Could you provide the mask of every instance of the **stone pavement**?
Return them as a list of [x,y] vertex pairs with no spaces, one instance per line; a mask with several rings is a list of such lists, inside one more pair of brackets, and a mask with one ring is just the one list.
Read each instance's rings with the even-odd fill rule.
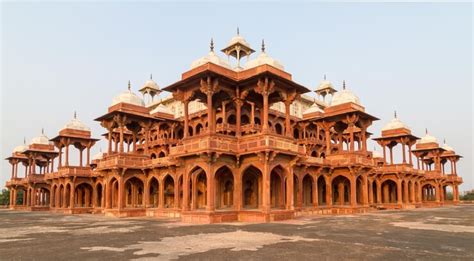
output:
[[133,259],[156,260],[184,259],[195,260],[340,260],[344,259],[369,260],[381,259],[388,260],[420,259],[425,260],[474,260],[474,205],[440,207],[398,211],[380,211],[357,215],[306,217],[283,222],[262,224],[242,223],[203,225],[186,224],[172,219],[140,218],[125,218],[121,219],[96,215],[66,215],[38,212],[23,212],[0,209],[0,260],[128,260]]

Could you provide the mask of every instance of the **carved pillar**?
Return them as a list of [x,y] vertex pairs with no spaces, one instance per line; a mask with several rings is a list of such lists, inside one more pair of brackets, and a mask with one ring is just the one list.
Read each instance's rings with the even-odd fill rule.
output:
[[401,179],[397,180],[397,204],[402,204],[402,189],[401,180],[399,180]]
[[184,134],[184,138],[188,137],[189,133],[189,115],[188,110],[189,100],[186,100],[182,103],[184,103]]
[[237,98],[234,100],[236,111],[236,136],[239,137],[241,136],[241,107],[243,103],[243,102],[241,99]]
[[350,192],[351,206],[353,207],[357,206],[357,197],[356,193],[357,191],[357,181],[355,177],[353,175],[350,180],[350,185],[351,187]]
[[377,197],[376,200],[377,204],[381,204],[382,202],[382,190],[381,181],[377,179],[376,180],[376,196]]

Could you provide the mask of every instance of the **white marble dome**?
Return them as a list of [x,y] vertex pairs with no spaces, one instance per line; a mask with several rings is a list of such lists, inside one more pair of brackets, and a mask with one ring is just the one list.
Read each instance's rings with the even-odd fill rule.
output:
[[160,89],[158,85],[153,79],[150,79],[146,81],[142,87],[142,89],[145,88],[149,88],[158,90]]
[[425,136],[423,136],[420,140],[419,139],[417,143],[420,144],[432,143],[436,143],[438,142],[436,138],[428,133],[426,133]]
[[150,114],[161,113],[163,113],[173,115],[173,112],[166,106],[162,104],[160,104],[150,112]]
[[131,104],[139,106],[145,106],[143,99],[138,96],[130,90],[127,90],[125,91],[119,95],[113,98],[112,102],[110,106],[116,105],[116,104],[120,103],[124,103]]
[[323,110],[319,108],[319,107],[316,103],[312,103],[314,104],[303,112],[303,116],[306,115],[313,113],[319,112],[323,113]]
[[71,129],[75,130],[90,131],[90,128],[83,123],[75,116],[73,116],[75,117],[62,128],[65,129]]
[[101,150],[99,153],[95,154],[92,158],[92,160],[99,160],[103,159],[104,154]]
[[21,153],[27,150],[28,147],[25,145],[18,145],[20,146],[16,146],[13,150],[13,153]]
[[351,91],[347,89],[342,89],[344,90],[339,91],[334,94],[330,105],[333,106],[351,102],[356,104],[361,105],[359,97],[357,96]]
[[191,65],[191,69],[192,69],[207,63],[212,63],[226,68],[231,69],[231,67],[228,61],[218,56],[214,51],[210,51],[208,54],[208,55],[194,61]]
[[334,88],[331,82],[327,80],[322,80],[318,86],[316,90],[320,90],[328,88]]
[[248,69],[256,67],[262,65],[266,64],[272,66],[281,70],[284,70],[284,66],[278,61],[272,58],[265,52],[261,52],[258,57],[247,62],[245,66],[245,69]]
[[443,149],[447,151],[454,152],[454,149],[447,144],[445,142],[442,147]]
[[239,43],[245,46],[250,48],[250,46],[248,42],[241,36],[240,35],[240,34],[235,35],[237,36],[232,37],[227,46],[230,46],[234,44]]
[[36,137],[31,140],[30,144],[46,145],[50,145],[50,142],[48,137],[43,133],[41,135]]
[[395,117],[393,119],[382,128],[382,131],[398,129],[402,128],[409,129],[409,127],[398,119],[399,118]]

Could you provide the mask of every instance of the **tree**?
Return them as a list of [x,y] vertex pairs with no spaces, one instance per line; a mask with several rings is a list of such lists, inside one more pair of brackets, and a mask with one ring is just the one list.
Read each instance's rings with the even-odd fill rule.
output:
[[459,198],[462,200],[474,200],[474,190],[470,190],[472,191],[468,191],[464,192],[464,195]]
[[10,201],[10,191],[7,189],[3,189],[0,193],[0,205],[9,205]]

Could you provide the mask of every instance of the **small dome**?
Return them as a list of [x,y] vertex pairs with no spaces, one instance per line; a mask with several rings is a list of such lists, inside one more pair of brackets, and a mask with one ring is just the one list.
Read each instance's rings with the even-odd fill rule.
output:
[[138,96],[129,89],[130,90],[127,90],[122,93],[114,98],[110,106],[116,105],[116,104],[120,103],[124,103],[131,104],[139,106],[145,106],[143,99]]
[[161,113],[163,113],[173,115],[172,111],[166,106],[162,104],[160,104],[150,112],[150,114]]
[[16,146],[13,150],[13,153],[21,153],[25,151],[26,149],[27,151],[27,146],[25,145],[18,145],[20,146]]
[[246,46],[246,47],[250,48],[250,46],[248,42],[238,33],[236,36],[232,37],[227,46],[230,46],[234,44],[239,43],[242,45]]
[[147,88],[155,89],[158,90],[160,89],[158,85],[153,79],[150,79],[146,81],[142,87],[142,89]]
[[263,51],[263,52],[260,53],[258,57],[254,59],[247,62],[245,66],[245,69],[249,69],[252,68],[265,64],[272,66],[281,70],[284,70],[284,66],[278,61],[270,57],[267,53]]
[[454,149],[447,144],[446,143],[445,141],[442,147],[443,149],[450,152],[454,152]]
[[41,135],[36,137],[31,140],[30,144],[46,145],[50,145],[50,143],[49,139],[44,133],[43,131]]
[[402,122],[396,117],[393,118],[393,119],[382,128],[382,131],[397,129],[403,128],[408,129],[410,128]]
[[321,81],[316,90],[320,90],[329,88],[334,89],[334,88],[331,82],[327,80],[326,81],[325,79]]
[[74,118],[62,128],[65,129],[70,129],[86,131],[90,131],[90,128],[83,123],[78,119],[77,118],[76,114],[74,114]]
[[313,113],[319,112],[323,113],[323,110],[319,108],[319,107],[316,103],[312,103],[314,104],[303,112],[303,116],[306,115]]
[[92,158],[92,160],[98,160],[103,159],[104,154],[101,150],[99,153],[95,154]]
[[208,55],[201,58],[192,62],[191,66],[191,70],[192,69],[207,63],[212,63],[226,68],[231,69],[229,62],[215,54],[215,53],[212,49],[208,54]]
[[432,143],[436,143],[438,142],[436,138],[433,136],[431,136],[427,131],[425,135],[425,136],[420,139],[417,143],[420,144]]
[[331,102],[331,106],[333,106],[337,105],[351,102],[356,104],[361,105],[359,97],[357,96],[351,91],[345,88],[345,83],[343,83],[343,90],[339,91],[334,94]]
[[383,155],[379,152],[375,150],[372,152],[373,158],[383,158]]

